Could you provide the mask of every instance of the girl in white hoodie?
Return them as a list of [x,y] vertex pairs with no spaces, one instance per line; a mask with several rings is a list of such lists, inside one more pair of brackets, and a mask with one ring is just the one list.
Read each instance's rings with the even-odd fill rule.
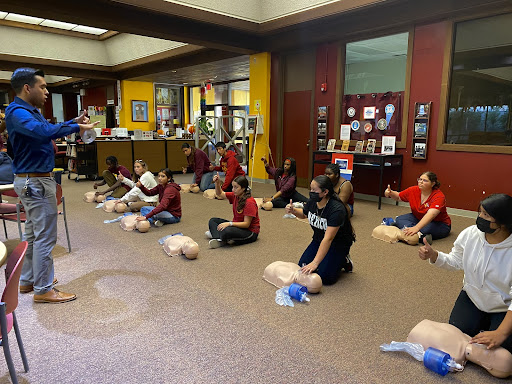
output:
[[420,247],[419,254],[420,258],[445,269],[452,270],[464,270],[463,287],[452,311],[449,322],[471,337],[471,343],[486,344],[488,349],[495,348],[500,346],[512,353],[512,197],[505,194],[494,194],[483,200],[480,204],[476,225],[471,226],[463,230],[455,241],[452,250],[449,254],[434,250],[430,246],[426,241],[424,246]]
[[129,205],[127,211],[138,212],[144,206],[151,206],[156,207],[158,203],[158,196],[147,196],[135,185],[139,180],[145,188],[152,189],[158,185],[152,172],[149,171],[146,163],[142,160],[136,160],[134,163],[134,179],[133,181],[120,174],[118,176],[118,180],[132,188],[118,201],[119,201]]

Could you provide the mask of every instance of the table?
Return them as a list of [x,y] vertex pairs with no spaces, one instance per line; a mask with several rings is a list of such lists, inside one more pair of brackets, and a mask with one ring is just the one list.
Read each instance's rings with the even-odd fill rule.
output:
[[330,164],[331,160],[330,158],[333,153],[345,153],[354,155],[354,170],[357,168],[369,168],[378,167],[380,171],[378,199],[378,209],[381,209],[381,202],[383,190],[383,177],[385,169],[396,168],[400,168],[400,173],[398,183],[398,190],[401,190],[401,170],[403,163],[403,154],[373,154],[362,152],[338,151],[330,151],[322,150],[313,152],[312,167],[312,172],[311,179],[314,179],[314,168],[315,164]]

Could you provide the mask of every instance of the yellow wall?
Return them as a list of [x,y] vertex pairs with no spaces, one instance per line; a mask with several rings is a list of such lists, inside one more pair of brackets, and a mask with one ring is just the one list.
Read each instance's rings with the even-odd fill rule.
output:
[[[120,127],[124,128],[128,128],[128,130],[140,129],[145,131],[156,130],[153,83],[149,82],[127,81],[123,80],[121,83],[121,88],[122,108],[119,113],[120,121]],[[148,122],[132,122],[132,100],[148,101]]]
[[183,105],[184,111],[184,121],[181,125],[181,126],[186,128],[187,124],[191,123],[190,122],[190,109],[189,102],[190,98],[189,93],[189,87],[184,87],[183,91],[184,93],[184,107]]
[[232,90],[231,93],[231,105],[234,106],[240,106],[249,105],[250,96],[250,92],[249,91],[239,90]]
[[[257,136],[255,152],[254,153],[254,170],[249,162],[249,172],[254,178],[261,179],[268,179],[268,176],[260,159],[264,156],[268,159],[269,149],[269,141],[270,101],[270,84],[271,62],[271,54],[267,52],[250,55],[250,101],[249,106],[251,115],[257,115],[258,113],[255,108],[255,100],[260,100],[261,104],[259,113],[264,116],[264,128],[265,134]],[[250,150],[252,154],[253,142],[253,135],[250,135]]]

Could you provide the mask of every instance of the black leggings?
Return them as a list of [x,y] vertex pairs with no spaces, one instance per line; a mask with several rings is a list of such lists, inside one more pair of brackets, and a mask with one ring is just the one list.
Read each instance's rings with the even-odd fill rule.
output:
[[220,224],[229,221],[221,218],[211,218],[209,221],[209,229],[213,239],[219,239],[225,242],[231,241],[235,245],[240,245],[249,243],[253,242],[257,240],[258,234],[253,232],[248,229],[245,229],[232,226],[227,226],[224,230],[220,231],[217,230],[217,226]]
[[[464,290],[462,290],[457,299],[451,313],[449,323],[460,329],[463,332],[472,337],[483,331],[493,331],[497,329],[503,320],[507,312],[489,313],[479,310],[472,301]],[[509,336],[500,346],[512,353],[512,336]]]
[[289,204],[291,198],[293,202],[300,202],[305,203],[309,200],[307,198],[298,192],[294,191],[293,195],[290,197],[286,199],[282,197],[278,197],[278,198],[272,200],[273,206],[273,208],[285,208],[287,204]]

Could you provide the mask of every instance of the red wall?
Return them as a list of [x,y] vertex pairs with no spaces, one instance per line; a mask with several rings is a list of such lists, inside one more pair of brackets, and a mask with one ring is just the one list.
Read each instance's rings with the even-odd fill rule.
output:
[[86,108],[89,106],[101,106],[103,107],[107,105],[107,101],[106,88],[104,87],[97,88],[92,88],[86,89],[86,95],[82,97],[82,108]]
[[[315,94],[315,109],[313,129],[314,129],[314,138],[313,149],[317,149],[316,143],[317,111],[319,106],[328,106],[328,127],[326,139],[334,138],[334,118],[336,91],[336,87],[338,59],[338,48],[337,44],[326,44],[318,47],[316,51],[316,63],[315,86],[314,92]],[[327,92],[321,92],[321,84],[327,82]]]

